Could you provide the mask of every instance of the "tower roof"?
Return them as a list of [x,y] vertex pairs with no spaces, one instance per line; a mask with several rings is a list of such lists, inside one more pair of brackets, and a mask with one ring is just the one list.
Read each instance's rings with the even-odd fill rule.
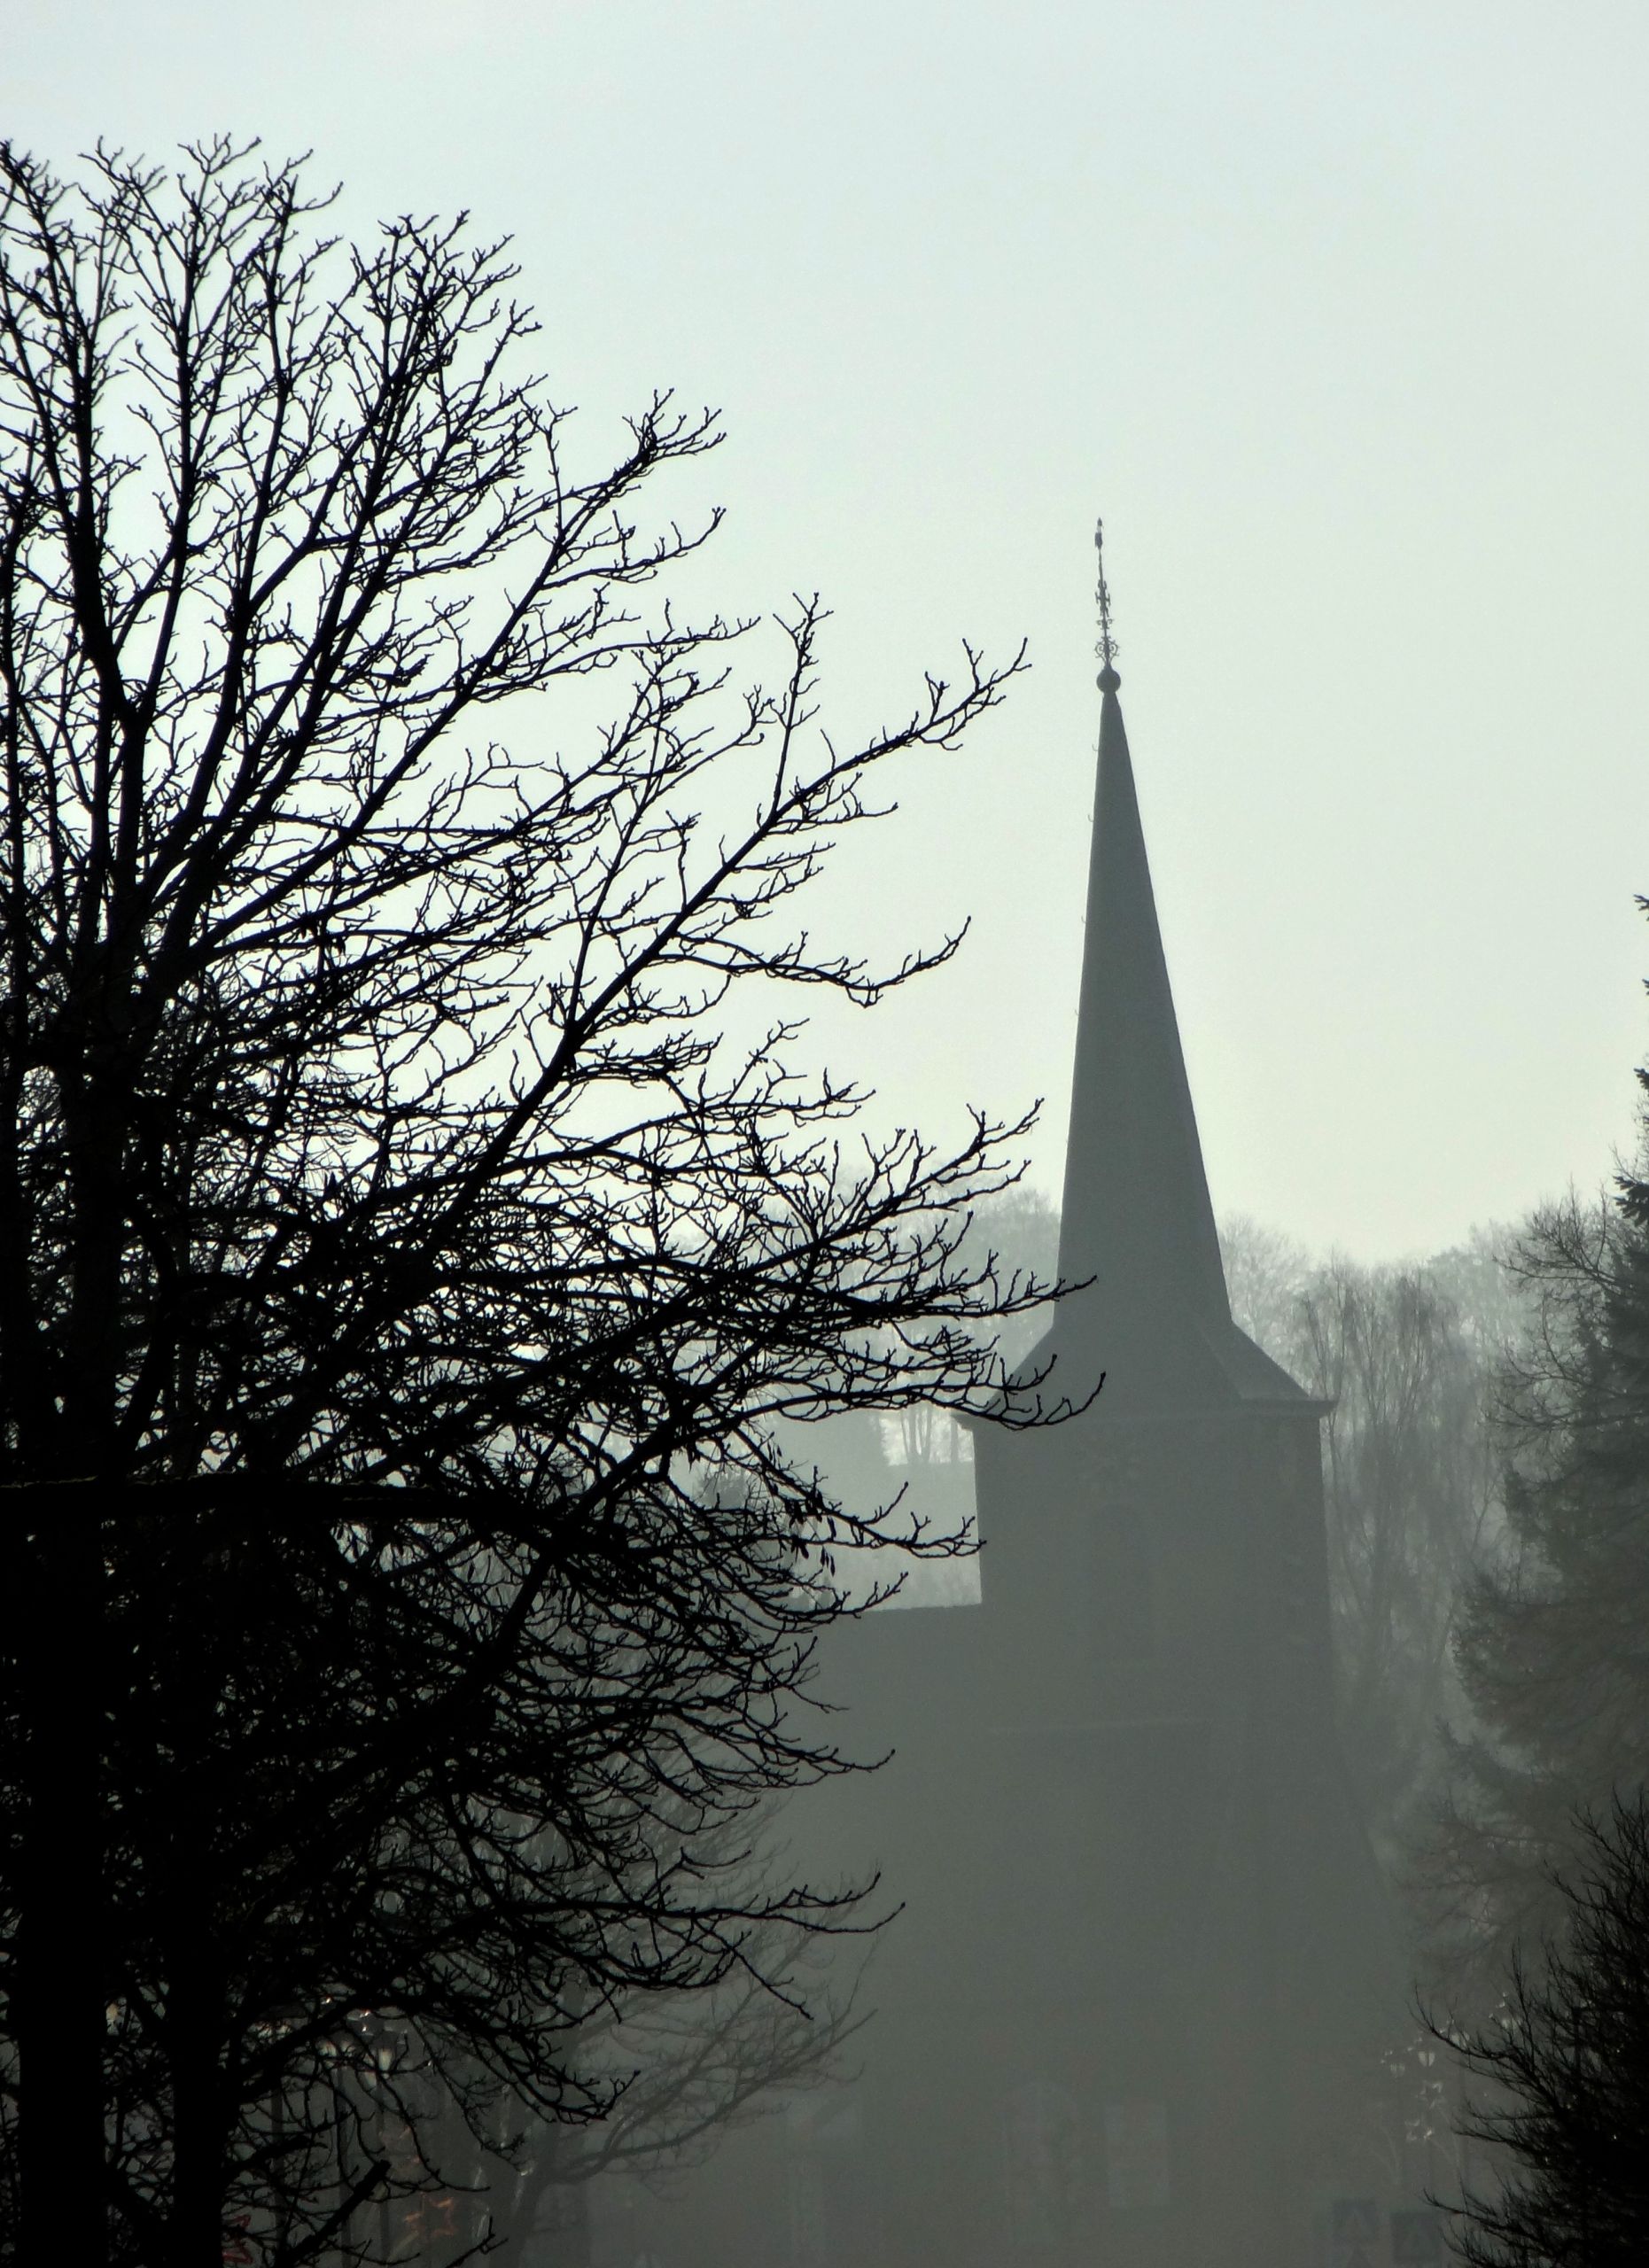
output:
[[1304,1398],[1301,1389],[1233,1324],[1159,926],[1121,704],[1107,588],[1100,576],[1101,715],[1077,1031],[1062,1217],[1060,1273],[1067,1281],[1094,1280],[1062,1302],[1044,1353],[1061,1358],[1050,1389],[1076,1398],[1090,1390],[1100,1368],[1108,1374],[1103,1402],[1117,1414]]
[[1207,1322],[1229,1321],[1229,1303],[1155,906],[1121,703],[1113,683],[1103,693],[1076,1051],[1062,1217],[1060,1269],[1066,1277],[1102,1276],[1112,1293],[1155,1308],[1167,1305]]

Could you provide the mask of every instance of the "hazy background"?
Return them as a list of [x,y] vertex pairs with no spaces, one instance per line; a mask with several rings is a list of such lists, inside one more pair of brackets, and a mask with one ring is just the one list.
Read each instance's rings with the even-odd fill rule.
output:
[[1645,563],[1649,15],[1639,1],[1449,0],[983,4],[977,0],[326,0],[245,8],[128,0],[0,0],[0,130],[60,162],[99,134],[160,156],[180,137],[225,128],[303,149],[347,184],[346,221],[464,204],[487,231],[514,231],[558,393],[585,408],[591,451],[657,383],[725,409],[731,440],[672,501],[731,515],[701,585],[728,609],[770,609],[798,585],[831,601],[832,711],[844,731],[906,705],[922,664],[947,668],[965,632],[1000,655],[1029,635],[1036,669],[966,758],[911,776],[897,827],[838,883],[832,920],[874,940],[975,921],[963,960],[850,1039],[898,1114],[944,1125],[968,1099],[1048,1099],[1038,1175],[1057,1187],[1075,1006],[1094,730],[1091,524],[1104,511],[1130,732],[1216,1205],[1367,1257],[1437,1247],[1576,1177],[1594,1181],[1630,1134],[1649,943],[1631,896],[1649,885],[1639,653]]

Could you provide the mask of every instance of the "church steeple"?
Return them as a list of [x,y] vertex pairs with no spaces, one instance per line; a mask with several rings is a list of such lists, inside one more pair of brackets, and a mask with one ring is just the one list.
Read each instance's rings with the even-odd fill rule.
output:
[[[1093,1278],[1093,1286],[1063,1302],[1054,1337],[1071,1358],[1096,1356],[1108,1373],[1107,1400],[1163,1402],[1296,1394],[1300,1391],[1233,1326],[1159,927],[1121,705],[1101,531],[1097,532],[1101,713],[1080,998],[1062,1220],[1060,1273],[1070,1281]],[[1067,1391],[1080,1383],[1068,1370]]]
[[1102,551],[1098,530],[1101,714],[1077,1032],[1062,1221],[1061,1273],[1069,1278],[1096,1277],[1107,1309],[1118,1298],[1217,1324],[1230,1319],[1226,1290],[1156,913],[1121,704]]

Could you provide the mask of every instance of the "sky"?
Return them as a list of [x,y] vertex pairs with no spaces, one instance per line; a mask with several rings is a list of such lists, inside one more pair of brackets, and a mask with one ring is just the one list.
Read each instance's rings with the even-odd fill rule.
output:
[[181,139],[229,129],[343,183],[345,223],[464,206],[484,233],[513,235],[548,375],[595,452],[658,384],[724,412],[729,438],[672,502],[728,514],[695,586],[728,611],[772,613],[798,589],[827,598],[826,718],[843,735],[901,713],[968,637],[1003,659],[1028,638],[1033,668],[963,754],[913,768],[897,816],[831,877],[816,927],[883,952],[971,923],[957,961],[873,1017],[826,1018],[817,1045],[876,1086],[882,1112],[945,1136],[976,1100],[1006,1115],[1045,1097],[1031,1173],[1057,1189],[1070,1080],[1095,733],[1093,522],[1103,513],[1125,713],[1215,1207],[1366,1260],[1425,1252],[1609,1170],[1633,1141],[1649,936],[1633,897],[1649,888],[1641,656],[1648,543],[1649,15],[1638,0],[295,0],[231,9],[181,0],[4,0],[0,131],[65,167],[97,136],[161,158]]

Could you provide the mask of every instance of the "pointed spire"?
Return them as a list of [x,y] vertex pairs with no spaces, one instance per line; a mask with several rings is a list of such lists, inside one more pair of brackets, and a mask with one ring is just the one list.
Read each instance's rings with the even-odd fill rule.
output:
[[1131,1370],[1149,1371],[1152,1392],[1165,1391],[1187,1371],[1205,1371],[1217,1345],[1232,1333],[1229,1303],[1154,899],[1118,688],[1110,595],[1103,571],[1102,531],[1096,531],[1101,718],[1078,1024],[1063,1201],[1060,1270],[1066,1278],[1095,1278],[1094,1288],[1068,1302],[1069,1327],[1085,1342],[1097,1332],[1096,1350],[1119,1387]]

